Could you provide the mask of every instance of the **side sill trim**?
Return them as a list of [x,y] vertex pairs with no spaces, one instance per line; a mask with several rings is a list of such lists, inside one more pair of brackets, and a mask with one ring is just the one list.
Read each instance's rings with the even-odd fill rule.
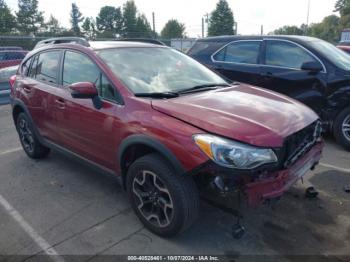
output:
[[107,168],[88,159],[61,146],[45,138],[43,138],[44,145],[48,147],[65,155],[72,156],[77,160],[84,163],[85,164],[87,164],[92,167],[110,175],[121,177],[115,173],[113,170]]

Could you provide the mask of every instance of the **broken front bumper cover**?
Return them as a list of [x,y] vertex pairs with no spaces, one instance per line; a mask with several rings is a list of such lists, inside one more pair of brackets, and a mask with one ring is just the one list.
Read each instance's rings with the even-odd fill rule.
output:
[[322,151],[324,144],[322,141],[313,146],[311,150],[302,157],[295,163],[289,168],[284,170],[271,173],[267,176],[260,178],[255,179],[254,182],[249,183],[245,185],[245,192],[247,196],[249,205],[252,206],[257,206],[266,200],[277,198],[283,195],[292,186],[310,170],[316,166],[320,160],[322,155]]

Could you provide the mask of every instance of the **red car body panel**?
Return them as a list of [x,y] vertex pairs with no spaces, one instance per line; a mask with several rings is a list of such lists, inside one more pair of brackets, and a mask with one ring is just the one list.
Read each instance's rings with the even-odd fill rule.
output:
[[9,67],[14,66],[21,64],[21,61],[23,60],[10,60],[6,61],[0,61],[0,69]]
[[350,54],[350,46],[343,46],[340,45],[336,47],[344,51],[349,54]]
[[[61,44],[56,48],[80,51],[91,58],[113,84],[123,99],[123,105],[103,100],[103,105],[101,109],[96,109],[90,99],[76,99],[72,97],[70,88],[41,82],[22,75],[20,69],[11,92],[12,98],[21,100],[27,108],[40,134],[45,138],[115,173],[121,174],[121,164],[118,158],[118,150],[123,141],[133,135],[143,135],[159,142],[173,154],[182,166],[185,172],[189,172],[210,160],[193,141],[193,135],[201,133],[211,133],[260,147],[281,147],[286,137],[300,130],[314,122],[318,119],[317,115],[305,106],[294,100],[273,92],[246,85],[242,85],[205,92],[189,94],[170,99],[152,99],[135,97],[133,93],[128,89],[99,57],[93,49],[74,44]],[[285,174],[291,174],[303,164],[301,160],[289,169],[270,174],[264,181],[251,180],[247,187],[248,198],[252,205],[272,195],[280,195],[275,191],[282,192],[287,188],[274,188],[276,183],[283,184],[287,179]],[[310,158],[314,159],[313,166],[319,159],[322,148],[316,147],[307,154]],[[44,47],[31,52],[30,56],[42,51],[55,49]],[[236,171],[232,170],[233,177]]]
[[309,170],[314,166],[314,164],[319,162],[322,156],[322,152],[324,145],[323,143],[318,143],[313,149],[300,159],[291,167],[288,169],[276,172],[266,177],[255,180],[252,182],[247,184],[245,191],[248,197],[248,202],[250,206],[257,206],[265,200],[277,198],[282,196],[293,185]]
[[285,96],[270,91],[257,88],[247,85],[241,84],[239,86],[184,96],[169,100],[155,100],[152,102],[153,108],[189,123],[209,132],[213,133],[250,144],[262,147],[278,147],[282,146],[284,139],[290,135],[313,123],[317,118],[313,112],[300,103]]

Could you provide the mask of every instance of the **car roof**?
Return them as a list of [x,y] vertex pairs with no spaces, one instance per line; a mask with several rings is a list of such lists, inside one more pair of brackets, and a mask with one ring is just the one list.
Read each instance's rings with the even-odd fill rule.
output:
[[0,53],[28,53],[28,51],[22,50],[0,50]]
[[22,47],[12,46],[1,46],[0,49],[0,51],[20,51],[24,49]]
[[287,40],[300,41],[315,41],[319,39],[307,36],[287,35],[254,35],[244,36],[236,35],[234,36],[230,35],[228,36],[218,36],[203,38],[196,40],[199,42],[229,42],[237,40],[237,41],[242,40],[255,40],[272,39],[270,38],[277,39]]
[[147,43],[143,42],[127,41],[89,41],[90,47],[91,48],[95,50],[108,49],[113,48],[117,48],[136,47],[163,47],[163,46],[156,44]]

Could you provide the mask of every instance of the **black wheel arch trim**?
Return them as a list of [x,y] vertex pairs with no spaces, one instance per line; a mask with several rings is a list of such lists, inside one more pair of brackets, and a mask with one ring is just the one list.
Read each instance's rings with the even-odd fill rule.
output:
[[161,154],[172,166],[177,174],[182,175],[186,173],[186,171],[183,166],[177,158],[166,146],[156,139],[146,135],[130,135],[122,141],[118,149],[118,161],[120,170],[122,174],[122,176],[124,176],[122,168],[122,161],[124,154],[129,147],[133,145],[141,144],[149,147],[153,149],[157,152]]
[[17,128],[16,124],[16,120],[14,117],[14,110],[16,107],[20,107],[23,112],[27,115],[32,125],[33,130],[36,136],[40,143],[41,143],[44,145],[46,145],[45,140],[41,135],[34,123],[30,113],[27,107],[21,100],[17,99],[12,99],[12,115],[15,127]]

